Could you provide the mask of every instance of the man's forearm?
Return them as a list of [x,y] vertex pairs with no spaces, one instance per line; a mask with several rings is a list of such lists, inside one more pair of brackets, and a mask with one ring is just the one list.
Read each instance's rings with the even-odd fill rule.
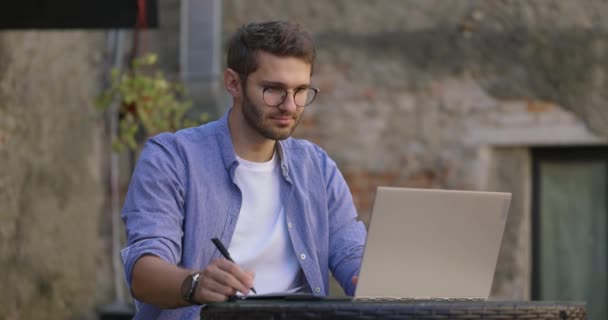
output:
[[186,306],[189,304],[182,299],[180,290],[182,282],[188,275],[190,271],[169,263],[156,256],[150,255],[140,257],[133,267],[131,289],[133,295],[137,300],[164,308],[176,308]]

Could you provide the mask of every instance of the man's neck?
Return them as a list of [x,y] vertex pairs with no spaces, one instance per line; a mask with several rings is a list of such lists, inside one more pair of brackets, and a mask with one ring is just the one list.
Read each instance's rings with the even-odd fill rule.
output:
[[262,136],[252,128],[249,125],[242,115],[234,110],[229,114],[228,123],[231,137],[235,152],[239,157],[252,162],[265,162],[271,159],[275,150],[276,142],[277,141],[268,139]]

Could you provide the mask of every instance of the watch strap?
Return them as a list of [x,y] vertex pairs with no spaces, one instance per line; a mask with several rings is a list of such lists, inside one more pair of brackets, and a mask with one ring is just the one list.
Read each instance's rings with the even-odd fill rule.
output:
[[197,302],[193,300],[198,285],[200,274],[201,273],[196,273],[191,275],[187,278],[191,279],[190,287],[185,297],[184,297],[186,301],[192,304],[197,304]]

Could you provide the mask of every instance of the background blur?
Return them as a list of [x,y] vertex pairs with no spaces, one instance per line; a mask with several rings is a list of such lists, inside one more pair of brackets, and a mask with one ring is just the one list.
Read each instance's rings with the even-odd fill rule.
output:
[[[183,81],[190,90],[195,112],[206,112],[214,119],[230,107],[220,81],[227,37],[245,22],[281,18],[301,23],[314,36],[318,54],[313,83],[322,90],[315,103],[307,108],[296,135],[319,144],[336,160],[351,189],[362,221],[368,222],[375,189],[378,185],[413,187],[505,191],[514,193],[491,296],[500,299],[587,300],[590,320],[608,318],[607,254],[608,152],[608,7],[607,1],[331,0],[288,1],[276,0],[164,0],[147,2],[157,9],[157,23],[138,24],[140,28],[111,27],[113,14],[97,25],[37,25],[35,20],[29,25],[0,24],[0,285],[0,319],[97,319],[99,309],[109,304],[129,302],[129,295],[116,272],[116,232],[116,200],[113,207],[111,194],[125,195],[134,154],[110,155],[110,112],[102,113],[93,107],[94,98],[107,87],[111,66],[126,66],[132,57],[148,52],[159,53],[161,69],[171,78]],[[31,1],[27,14],[38,16],[50,9]],[[110,172],[118,172],[118,190],[114,190]],[[16,16],[23,13],[4,11],[0,16]],[[129,1],[132,8],[144,1]]]

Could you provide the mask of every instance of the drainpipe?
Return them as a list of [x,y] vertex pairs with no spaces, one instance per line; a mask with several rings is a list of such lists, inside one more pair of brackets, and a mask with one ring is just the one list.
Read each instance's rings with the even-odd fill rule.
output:
[[[116,301],[123,304],[126,302],[123,287],[121,273],[122,275],[122,267],[120,259],[120,242],[121,238],[120,234],[120,218],[119,169],[119,156],[116,152],[112,151],[110,155],[110,182],[111,192],[110,196],[111,202],[112,259],[112,266],[114,278],[114,291]],[[124,38],[124,31],[113,31],[115,40],[113,68],[122,72],[123,68]],[[110,126],[110,144],[116,139],[118,132],[118,101],[113,101],[110,106],[109,110]]]
[[220,92],[219,87],[221,74],[220,70],[221,62],[222,0],[181,0],[180,29],[180,71],[181,79],[188,89],[190,97],[193,101],[193,113],[206,112],[213,118],[223,113],[226,108],[222,104],[223,97]]
[[[120,258],[121,239],[120,216],[120,191],[119,168],[119,154],[112,150],[110,153],[109,163],[110,185],[110,205],[111,227],[111,252],[112,270],[114,294],[114,301],[107,305],[100,307],[98,311],[100,320],[120,319],[124,319],[134,316],[133,306],[127,302],[123,288],[122,271],[122,266]],[[122,72],[124,68],[125,31],[121,30],[110,31],[108,35],[109,50],[112,54],[112,68]],[[107,115],[109,124],[109,144],[110,146],[117,136],[119,127],[118,120],[118,115],[119,101],[115,100],[111,104],[108,109]]]

